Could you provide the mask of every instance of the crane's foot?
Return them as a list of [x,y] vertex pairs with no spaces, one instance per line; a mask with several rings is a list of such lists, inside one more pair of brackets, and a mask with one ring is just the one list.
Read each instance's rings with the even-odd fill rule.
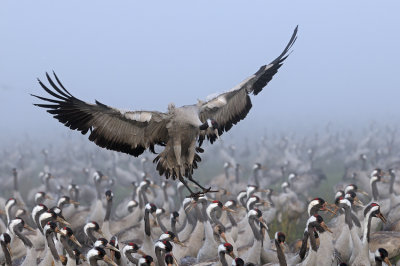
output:
[[209,189],[202,188],[203,190],[203,194],[210,193],[215,193],[219,191],[217,190],[211,190],[211,187],[207,188]]

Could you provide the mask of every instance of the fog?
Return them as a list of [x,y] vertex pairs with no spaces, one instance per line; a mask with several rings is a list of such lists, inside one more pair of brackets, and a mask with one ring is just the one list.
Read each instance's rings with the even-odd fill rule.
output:
[[288,41],[295,26],[299,25],[298,39],[291,54],[269,85],[256,97],[252,97],[253,107],[246,119],[230,132],[232,137],[246,135],[259,136],[268,132],[311,132],[323,129],[327,124],[348,130],[365,130],[374,120],[380,125],[399,123],[399,79],[398,68],[400,39],[398,35],[400,23],[398,16],[400,1],[375,2],[355,1],[328,4],[320,1],[203,1],[195,3],[191,1],[121,1],[117,2],[101,1],[2,1],[0,5],[0,28],[2,42],[0,52],[0,109],[1,139],[3,144],[24,136],[43,141],[53,141],[66,135],[79,136],[78,132],[71,133],[44,111],[31,104],[37,102],[29,93],[45,95],[35,78],[45,79],[45,72],[54,70],[71,93],[82,100],[92,102],[96,99],[111,106],[135,110],[154,110],[165,111],[168,103],[173,102],[177,105],[191,104],[214,93],[228,90],[280,54]]

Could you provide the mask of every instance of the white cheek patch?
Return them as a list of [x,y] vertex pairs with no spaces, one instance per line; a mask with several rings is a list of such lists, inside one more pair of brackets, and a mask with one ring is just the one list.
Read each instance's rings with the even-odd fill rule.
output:
[[351,204],[349,200],[345,199],[341,200],[340,199],[340,203],[345,204],[349,207],[351,207]]
[[233,202],[229,200],[229,202],[228,200],[225,204],[225,206],[229,208],[230,207],[233,205]]
[[257,211],[255,210],[251,210],[249,211],[247,216],[249,217],[253,216],[257,216]]
[[378,177],[377,176],[373,176],[372,178],[371,176],[370,183],[371,184],[374,182],[378,181]]
[[351,186],[346,186],[345,191],[343,191],[347,194],[349,191],[354,190],[355,190],[354,186],[350,185]]
[[224,244],[220,244],[218,248],[218,253],[223,252],[227,251],[226,250],[224,246]]
[[335,198],[338,198],[342,196],[343,194],[343,193],[339,191],[335,194]]
[[314,200],[310,202],[308,206],[308,213],[310,214],[311,209],[318,204],[319,204],[319,201],[315,200]]

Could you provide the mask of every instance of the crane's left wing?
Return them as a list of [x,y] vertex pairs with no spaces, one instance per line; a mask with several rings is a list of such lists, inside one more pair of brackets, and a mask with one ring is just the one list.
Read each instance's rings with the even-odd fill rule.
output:
[[89,140],[99,146],[108,149],[126,153],[137,157],[147,149],[155,153],[154,146],[159,145],[164,146],[168,139],[168,132],[166,126],[169,120],[169,115],[161,112],[151,111],[125,111],[105,105],[97,101],[93,104],[85,102],[75,97],[68,92],[61,83],[54,73],[58,86],[46,72],[46,76],[53,90],[49,89],[39,80],[41,87],[50,95],[54,97],[53,99],[31,95],[46,102],[34,105],[44,108],[58,120],[63,124],[73,130],[78,130],[84,135],[90,131]]
[[[277,72],[282,65],[284,60],[288,57],[290,49],[296,40],[298,27],[296,27],[289,42],[281,54],[277,58],[267,65],[262,66],[256,73],[246,79],[229,91],[221,94],[214,98],[202,104],[200,108],[200,120],[205,123],[207,119],[213,119],[218,123],[219,127],[218,131],[219,135],[226,131],[230,130],[235,124],[246,117],[252,106],[249,94],[257,95],[269,82]],[[199,144],[201,145],[206,136],[212,144],[216,139],[217,137],[214,131],[210,130],[201,131],[199,138]]]

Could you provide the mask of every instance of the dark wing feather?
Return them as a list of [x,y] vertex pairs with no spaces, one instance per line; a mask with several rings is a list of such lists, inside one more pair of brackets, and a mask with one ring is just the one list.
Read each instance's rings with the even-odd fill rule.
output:
[[[243,120],[251,109],[252,105],[250,98],[248,94],[252,93],[256,95],[265,87],[277,72],[287,57],[290,49],[296,40],[298,27],[296,27],[289,42],[281,54],[274,60],[270,64],[262,66],[258,71],[229,91],[221,94],[207,102],[204,103],[200,108],[200,119],[203,123],[208,119],[213,119],[219,124],[219,134],[220,134],[231,129],[231,127],[241,120]],[[216,140],[216,135],[210,130],[208,130],[201,132],[199,139],[200,146],[206,135],[212,144]]]
[[139,111],[122,111],[118,109],[110,107],[97,101],[95,104],[90,104],[80,100],[71,95],[64,87],[56,75],[54,75],[58,84],[61,88],[56,85],[47,73],[46,74],[49,83],[54,90],[50,89],[39,80],[41,87],[56,99],[51,99],[39,96],[31,95],[46,102],[46,104],[35,104],[36,106],[44,108],[58,120],[70,129],[77,130],[84,134],[90,130],[89,139],[101,147],[129,154],[137,157],[147,149],[154,152],[154,145],[164,145],[168,138],[168,133],[166,127],[170,117],[167,114],[159,112]]

